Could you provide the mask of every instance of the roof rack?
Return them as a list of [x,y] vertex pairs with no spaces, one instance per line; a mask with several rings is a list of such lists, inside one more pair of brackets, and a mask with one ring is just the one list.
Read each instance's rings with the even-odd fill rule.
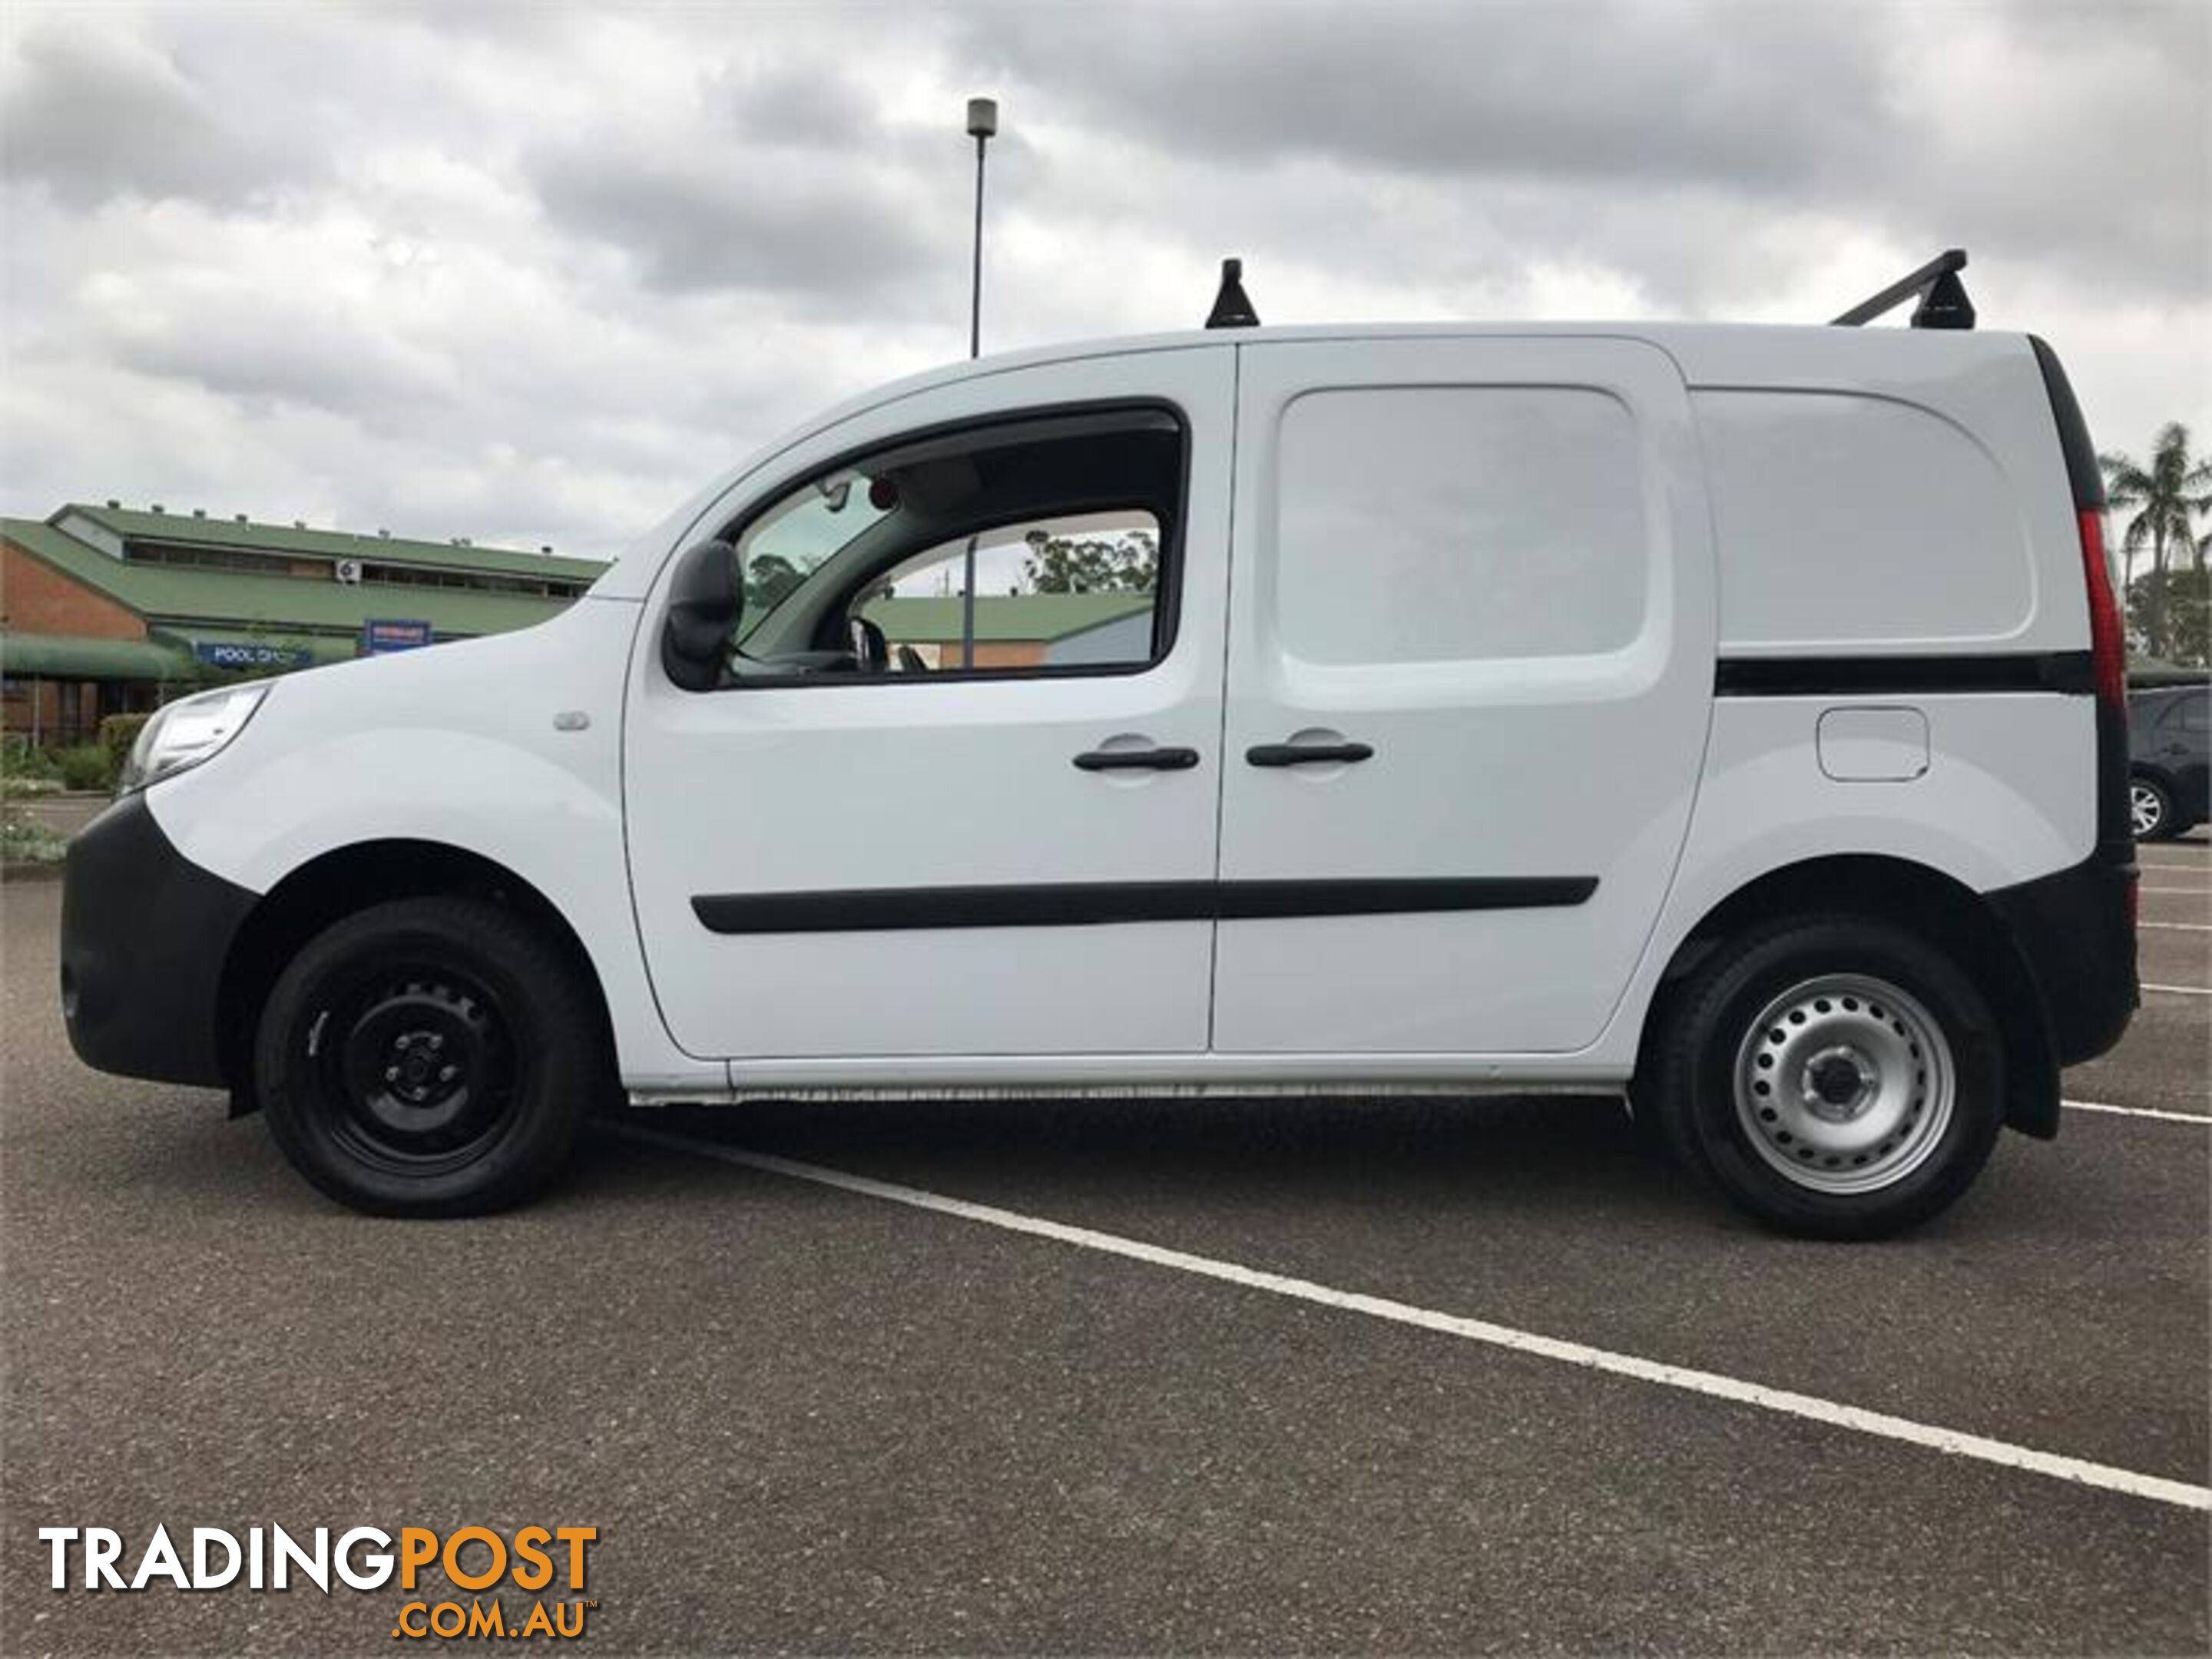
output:
[[1222,260],[1220,287],[1204,326],[1208,329],[1258,326],[1260,319],[1241,283],[1242,258],[1231,258]]
[[1972,330],[1977,314],[1957,274],[1968,263],[1966,251],[1954,248],[1944,252],[1897,283],[1883,289],[1832,319],[1832,326],[1860,326],[1888,312],[1911,297],[1920,299],[1909,324],[1913,328]]

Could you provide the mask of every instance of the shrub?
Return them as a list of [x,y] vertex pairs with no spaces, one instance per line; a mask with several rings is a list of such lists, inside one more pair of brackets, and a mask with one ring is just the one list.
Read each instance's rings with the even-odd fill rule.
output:
[[118,772],[150,715],[147,714],[122,714],[104,717],[100,723],[98,735],[100,744],[110,756]]
[[0,811],[0,865],[46,865],[59,862],[66,854],[66,842],[59,834],[12,811]]
[[59,771],[48,757],[33,745],[27,738],[21,734],[9,734],[0,741],[0,775],[11,782],[25,780],[58,781]]
[[96,743],[58,750],[52,754],[64,788],[82,791],[108,791],[113,788],[119,768],[118,763],[103,744]]

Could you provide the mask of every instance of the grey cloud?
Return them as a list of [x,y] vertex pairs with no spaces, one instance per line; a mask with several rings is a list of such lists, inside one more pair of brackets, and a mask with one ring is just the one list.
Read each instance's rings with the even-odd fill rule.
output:
[[[1744,232],[1804,216],[1849,217],[1916,247],[1980,241],[1996,258],[2045,261],[2179,299],[2204,288],[2206,157],[2212,149],[2201,76],[2212,58],[2212,10],[2193,5],[1876,8],[1576,4],[1546,6],[1190,8],[989,10],[964,25],[963,49],[1013,81],[1033,108],[1146,145],[1170,168],[1217,167],[1264,199],[1267,176],[1301,157],[1343,169],[1340,201],[1408,181],[1449,186],[1526,260],[1594,256],[1629,274],[1658,258],[1649,288],[1699,308],[1735,283],[1747,246],[1644,235],[1607,246],[1608,230],[1656,222],[1659,206],[1687,201]],[[1968,81],[1974,51],[1993,53],[2027,94]],[[1407,258],[1453,260],[1457,251],[1400,245]]]
[[1796,8],[1735,7],[1721,18],[1674,8],[1602,5],[1322,8],[1304,6],[991,10],[971,20],[963,48],[1036,89],[1049,105],[1147,139],[1166,152],[1266,163],[1287,155],[1320,155],[1351,167],[1436,173],[1569,176],[1648,183],[1721,177],[1741,187],[1782,185],[1819,170],[1881,106],[1880,60],[1869,30],[1852,20]]
[[307,308],[260,297],[237,295],[223,303],[204,305],[190,318],[117,331],[111,350],[116,363],[137,372],[190,382],[222,395],[249,402],[288,402],[356,419],[370,427],[398,430],[417,425],[453,398],[452,367],[437,358]]
[[612,151],[597,145],[538,151],[526,161],[526,174],[547,210],[565,226],[622,250],[636,262],[649,286],[673,294],[721,288],[778,295],[801,313],[860,299],[899,309],[921,302],[933,269],[951,271],[953,241],[932,225],[920,204],[888,176],[793,160],[777,166],[756,153],[676,154],[663,150]]
[[251,144],[222,119],[210,91],[158,50],[95,33],[52,27],[23,36],[0,118],[0,152],[11,181],[40,181],[64,202],[84,207],[118,197],[181,198],[221,205],[241,203],[258,189],[304,171],[298,153]]
[[734,137],[757,146],[805,146],[815,152],[860,150],[881,143],[886,131],[872,90],[833,64],[806,56],[790,62],[755,64],[744,70],[725,67],[708,77],[702,92],[711,114],[725,123]]

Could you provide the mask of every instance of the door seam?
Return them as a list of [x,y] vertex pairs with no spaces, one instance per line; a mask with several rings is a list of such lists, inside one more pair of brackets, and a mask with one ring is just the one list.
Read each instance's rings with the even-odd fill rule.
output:
[[[1242,405],[1241,389],[1242,345],[1231,345],[1231,393],[1230,408],[1227,486],[1228,491],[1222,596],[1219,715],[1212,880],[1218,887],[1222,877],[1225,796],[1229,773],[1230,661],[1233,630]],[[1206,1054],[1215,1053],[1221,921],[1217,916],[1209,930]]]

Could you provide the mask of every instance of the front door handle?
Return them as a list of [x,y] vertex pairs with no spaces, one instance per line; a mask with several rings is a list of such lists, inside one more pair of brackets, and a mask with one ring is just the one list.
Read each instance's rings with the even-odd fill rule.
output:
[[1073,763],[1077,769],[1090,772],[1129,769],[1166,771],[1188,769],[1199,764],[1199,753],[1193,748],[1176,746],[1155,746],[1152,748],[1120,750],[1099,749],[1076,755]]
[[1322,763],[1351,763],[1370,759],[1375,752],[1370,744],[1354,741],[1319,744],[1261,744],[1247,749],[1245,758],[1254,767],[1279,768]]

